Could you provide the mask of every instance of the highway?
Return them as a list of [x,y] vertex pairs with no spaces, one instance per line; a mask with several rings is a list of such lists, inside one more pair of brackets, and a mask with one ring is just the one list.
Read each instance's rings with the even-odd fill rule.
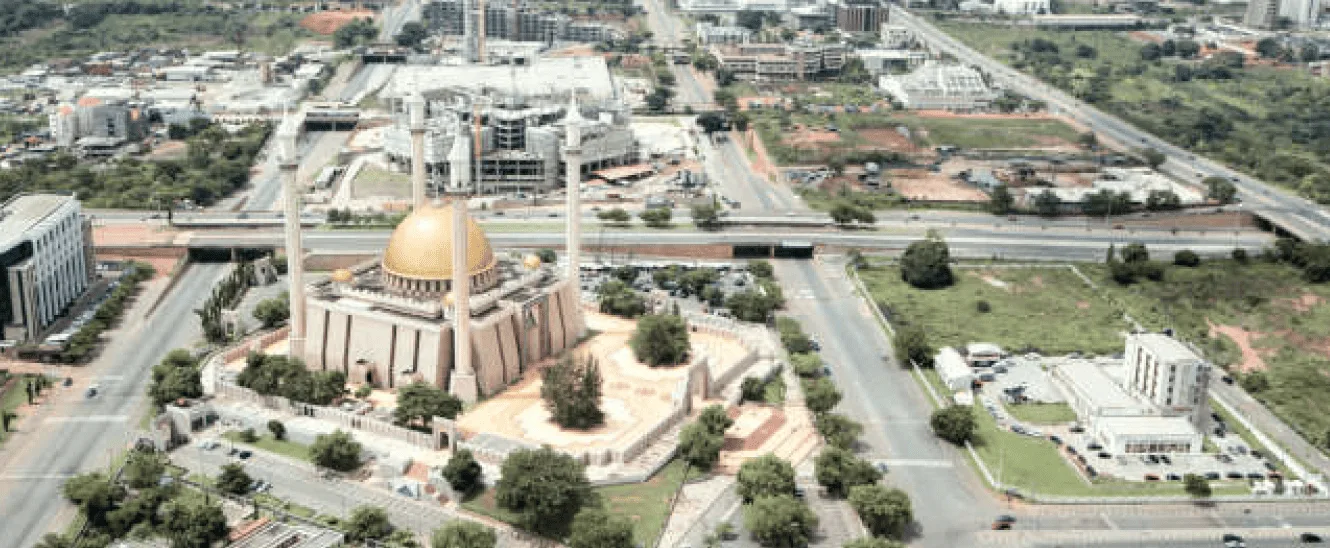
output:
[[[278,199],[282,194],[282,186],[277,155],[274,149],[275,139],[270,139],[265,147],[265,159],[259,167],[259,172],[251,178],[251,186],[249,196],[241,210],[245,212],[261,212],[272,211],[278,207]],[[322,168],[326,163],[343,145],[350,134],[349,132],[301,132],[298,137],[297,145],[300,161],[299,172],[304,179],[311,179],[318,175],[314,170]]]
[[1169,143],[1093,107],[1037,79],[981,54],[941,31],[920,17],[893,4],[891,15],[892,21],[910,27],[926,43],[966,63],[977,66],[997,81],[1033,98],[1044,101],[1049,105],[1050,111],[1068,116],[1100,135],[1117,142],[1120,146],[1153,148],[1163,153],[1167,159],[1160,169],[1178,178],[1198,183],[1208,176],[1219,176],[1235,182],[1244,205],[1253,211],[1257,211],[1275,223],[1304,239],[1315,240],[1330,240],[1330,214],[1314,203]]
[[34,416],[19,423],[21,434],[8,441],[0,454],[0,518],[5,534],[0,540],[0,547],[30,548],[47,532],[62,530],[63,524],[74,516],[74,510],[61,495],[61,485],[69,476],[96,469],[105,469],[112,454],[124,449],[136,437],[132,434],[146,409],[145,387],[149,381],[151,368],[171,349],[190,346],[200,338],[201,331],[193,310],[227,272],[228,264],[200,265],[188,268],[151,316],[144,318],[145,307],[138,303],[130,309],[122,327],[105,335],[111,339],[99,358],[87,367],[89,377],[100,386],[100,393],[91,399],[83,397],[88,383],[77,383],[71,388],[57,388],[61,393]]
[[419,21],[421,17],[421,11],[420,0],[401,0],[398,5],[385,7],[381,14],[382,25],[379,37],[379,42],[384,43],[395,44],[395,38],[405,23],[411,21]]

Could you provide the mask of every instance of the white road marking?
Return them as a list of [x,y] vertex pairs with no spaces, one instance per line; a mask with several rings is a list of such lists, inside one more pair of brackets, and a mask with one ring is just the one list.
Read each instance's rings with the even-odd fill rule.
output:
[[884,464],[890,467],[915,467],[938,468],[949,468],[954,467],[954,463],[950,460],[930,459],[883,459],[875,462]]
[[1098,515],[1101,517],[1101,518],[1110,529],[1117,530],[1121,528],[1106,514],[1102,513]]
[[101,423],[124,422],[130,418],[126,415],[89,415],[87,416],[62,416],[50,417],[45,420],[46,423]]

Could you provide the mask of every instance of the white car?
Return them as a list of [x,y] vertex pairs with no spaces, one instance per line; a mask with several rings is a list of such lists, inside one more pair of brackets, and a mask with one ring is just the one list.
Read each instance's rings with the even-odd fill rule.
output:
[[204,450],[210,450],[214,449],[220,445],[218,441],[214,439],[204,439],[199,441],[195,444],[197,448]]

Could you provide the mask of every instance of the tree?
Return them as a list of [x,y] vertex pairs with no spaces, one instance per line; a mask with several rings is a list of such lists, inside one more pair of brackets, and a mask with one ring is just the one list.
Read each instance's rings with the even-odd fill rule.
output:
[[914,287],[922,289],[935,289],[950,286],[954,280],[949,264],[950,260],[949,249],[945,241],[935,235],[911,243],[900,258],[900,267],[902,280]]
[[274,419],[268,422],[267,427],[274,439],[280,441],[285,440],[286,432],[286,427],[282,422]]
[[158,408],[182,398],[196,398],[203,395],[201,375],[198,362],[188,350],[177,349],[172,351],[158,364],[152,368],[152,381],[147,391],[154,404]]
[[1241,248],[1235,248],[1231,253],[1231,258],[1236,262],[1240,264],[1246,264],[1248,260],[1248,256],[1246,250]]
[[955,444],[962,445],[967,441],[971,440],[976,429],[976,425],[971,406],[954,405],[934,411],[930,418],[930,425],[938,437]]
[[878,485],[860,485],[850,489],[849,502],[869,531],[876,536],[880,536],[900,539],[913,520],[912,504],[907,494],[900,490]]
[[458,448],[453,454],[443,469],[442,474],[454,491],[462,495],[470,494],[480,487],[484,468],[475,460],[471,450],[464,448]]
[[879,537],[862,537],[848,542],[842,545],[842,548],[905,548],[905,545],[898,541],[888,539]]
[[1195,267],[1200,265],[1201,260],[1198,254],[1190,250],[1181,250],[1175,253],[1173,264],[1186,267]]
[[1177,194],[1170,190],[1152,190],[1148,195],[1145,205],[1146,209],[1152,211],[1159,211],[1176,210],[1181,208],[1181,203],[1180,198]]
[[703,204],[692,206],[691,217],[695,225],[699,228],[706,230],[718,230],[721,226],[721,222],[718,209],[714,205]]
[[653,314],[642,316],[630,341],[630,345],[637,360],[652,366],[681,364],[687,359],[691,348],[687,327],[682,318],[668,314],[660,315]]
[[1121,251],[1120,255],[1124,263],[1141,263],[1149,260],[1149,255],[1148,250],[1144,244],[1140,242],[1133,242],[1124,247]]
[[1153,148],[1144,148],[1139,151],[1142,158],[1151,169],[1156,169],[1166,161],[1166,156],[1161,152]]
[[354,543],[364,543],[368,541],[378,541],[386,538],[392,533],[393,527],[386,513],[382,508],[365,505],[354,508],[343,526],[347,541]]
[[743,27],[755,32],[761,30],[765,18],[763,12],[757,11],[742,11],[737,14],[736,19],[737,26]]
[[631,215],[621,207],[616,207],[611,209],[602,211],[597,214],[598,219],[611,224],[620,225],[626,225],[631,222]]
[[1014,197],[1010,192],[1006,185],[999,185],[993,189],[990,195],[990,201],[988,207],[990,212],[996,215],[1005,215],[1011,212],[1014,206]]
[[809,410],[816,414],[828,412],[837,405],[842,398],[842,394],[837,390],[833,382],[825,377],[804,381],[805,403]]
[[147,488],[156,486],[165,470],[165,459],[163,455],[155,451],[144,451],[136,450],[130,452],[122,471],[122,479],[131,487],[137,489]]
[[355,441],[350,434],[337,428],[332,434],[321,434],[316,437],[315,441],[310,447],[310,453],[316,465],[343,472],[353,470],[360,466],[361,444]]
[[726,118],[722,113],[713,111],[704,113],[698,116],[696,120],[697,125],[702,128],[705,133],[709,134],[724,130],[727,124]]
[[1200,49],[1200,45],[1196,42],[1192,40],[1181,40],[1176,43],[1176,51],[1177,55],[1183,58],[1192,58],[1199,54]]
[[602,380],[597,363],[594,358],[579,360],[569,357],[565,357],[542,372],[541,396],[554,421],[563,428],[586,429],[601,425],[604,421],[604,415],[600,408],[602,392]]
[[229,531],[225,515],[219,505],[198,501],[177,500],[164,504],[161,514],[161,531],[169,540],[172,548],[208,548],[225,538]]
[[1162,54],[1162,49],[1159,44],[1152,43],[1148,43],[1140,48],[1140,55],[1143,61],[1154,61],[1159,59]]
[[1243,389],[1254,395],[1264,392],[1270,388],[1270,381],[1264,372],[1260,371],[1253,371],[1242,376],[1240,382]]
[[1207,498],[1211,496],[1212,490],[1208,480],[1203,476],[1195,474],[1186,474],[1183,479],[1185,492],[1195,498]]
[[744,524],[762,546],[774,548],[799,548],[807,546],[818,524],[818,518],[805,504],[789,495],[767,496],[758,499],[744,509]]
[[270,329],[275,327],[288,319],[290,314],[289,299],[287,295],[283,294],[282,296],[263,300],[258,303],[252,313],[252,316],[262,324],[263,328]]
[[765,497],[792,496],[796,490],[794,470],[790,463],[768,452],[760,457],[743,462],[736,476],[737,492],[746,502]]
[[431,537],[430,548],[495,548],[497,544],[497,535],[493,529],[479,523],[454,518],[442,527],[434,531]]
[[259,440],[259,436],[253,428],[246,428],[239,433],[239,437],[242,442],[249,443],[255,443]]
[[402,426],[418,425],[429,428],[434,417],[453,419],[459,414],[463,406],[461,400],[451,394],[430,384],[418,381],[397,389],[397,406],[393,413],[395,423]]
[[861,424],[843,415],[832,413],[824,413],[815,417],[815,426],[826,442],[830,446],[849,450],[854,448],[863,429]]
[[669,226],[672,218],[672,211],[668,208],[658,207],[646,209],[639,214],[639,218],[641,218],[646,226],[654,228],[664,228]]
[[79,507],[81,511],[90,524],[95,527],[104,527],[107,522],[107,514],[113,510],[125,498],[126,493],[124,489],[110,480],[105,474],[94,472],[76,476],[68,480],[63,487],[63,493],[68,500]]
[[596,499],[582,464],[569,456],[545,447],[537,450],[521,450],[510,453],[502,465],[501,478],[496,485],[496,500],[500,507],[518,514],[521,525],[537,533],[555,538],[565,536],[574,517],[583,507],[594,503]]
[[928,341],[926,331],[920,325],[906,325],[897,329],[893,341],[893,346],[897,357],[902,360],[902,365],[913,363],[924,368],[932,367],[935,352]]
[[741,401],[763,401],[765,397],[766,383],[761,379],[754,377],[745,377],[741,383]]
[[1278,39],[1271,37],[1267,37],[1258,40],[1255,46],[1255,50],[1261,58],[1268,59],[1274,59],[1278,58],[1283,54],[1284,50]]
[[762,279],[769,279],[774,278],[774,269],[770,261],[759,259],[749,260],[747,266],[748,272],[757,278]]
[[399,33],[396,37],[396,41],[399,46],[414,48],[419,47],[423,40],[428,37],[428,31],[422,23],[414,21],[410,21],[401,26]]
[[217,488],[225,492],[237,495],[243,495],[249,492],[253,484],[253,479],[249,476],[240,463],[232,463],[222,466],[222,467],[216,483]]
[[775,298],[773,293],[759,291],[752,288],[729,295],[725,300],[724,304],[738,320],[753,322],[765,322],[772,312],[782,304]]
[[33,548],[74,548],[74,543],[67,536],[54,533],[47,533]]
[[826,447],[815,459],[815,476],[819,484],[823,486],[831,496],[845,497],[854,486],[875,484],[881,477],[881,473],[870,463],[856,456],[848,450],[836,447]]
[[543,264],[555,264],[557,261],[557,254],[553,249],[547,248],[542,248],[536,252],[536,255]]
[[1050,190],[1046,190],[1035,195],[1033,201],[1035,209],[1039,216],[1048,217],[1054,217],[1060,215],[1062,211],[1062,202],[1061,198]]
[[854,203],[847,200],[838,200],[832,207],[829,214],[833,220],[837,225],[844,226],[857,222],[858,223],[870,225],[876,222],[875,216],[871,209]]
[[611,514],[603,509],[595,508],[588,508],[581,511],[575,516],[571,525],[571,531],[568,543],[569,548],[617,548],[633,546],[633,525],[625,519]]
[[644,298],[621,280],[610,280],[601,284],[597,290],[599,298],[599,310],[603,313],[614,314],[622,317],[631,318],[642,315],[646,310],[646,304]]
[[724,440],[723,436],[718,436],[712,433],[702,424],[695,422],[685,426],[679,433],[678,450],[681,456],[689,465],[702,470],[709,470],[719,458],[719,453],[723,446]]
[[1207,189],[1207,197],[1222,204],[1232,203],[1236,196],[1237,188],[1231,181],[1222,177],[1214,176],[1204,178],[1203,183]]

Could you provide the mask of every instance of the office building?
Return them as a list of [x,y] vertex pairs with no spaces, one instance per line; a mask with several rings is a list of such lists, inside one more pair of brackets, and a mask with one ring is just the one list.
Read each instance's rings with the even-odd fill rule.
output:
[[1039,15],[1052,13],[1050,0],[996,0],[993,5],[993,11],[1000,14],[1013,15]]
[[879,33],[881,26],[888,20],[888,8],[878,0],[844,0],[835,6],[836,20],[836,27],[847,32],[864,32]]
[[1164,413],[1174,415],[1195,415],[1200,410],[1200,416],[1193,416],[1193,421],[1199,426],[1205,415],[1211,366],[1178,340],[1163,334],[1147,333],[1129,335],[1126,345],[1125,357],[1128,385],[1131,390],[1161,409]]
[[745,27],[735,26],[724,26],[716,25],[706,22],[698,22],[695,27],[695,34],[698,45],[705,46],[723,44],[739,44],[751,42],[753,31]]
[[1266,29],[1270,29],[1278,27],[1285,22],[1293,28],[1300,29],[1310,28],[1317,25],[1323,8],[1321,0],[1250,0],[1244,18],[1244,24],[1251,27]]
[[716,58],[720,67],[733,73],[737,78],[758,81],[804,81],[839,74],[845,63],[847,47],[837,44],[803,44],[795,45],[760,43],[745,43],[711,47],[710,51]]
[[0,208],[0,275],[0,340],[25,342],[36,339],[87,289],[95,273],[90,221],[82,216],[79,201],[72,195],[35,194],[14,196]]

